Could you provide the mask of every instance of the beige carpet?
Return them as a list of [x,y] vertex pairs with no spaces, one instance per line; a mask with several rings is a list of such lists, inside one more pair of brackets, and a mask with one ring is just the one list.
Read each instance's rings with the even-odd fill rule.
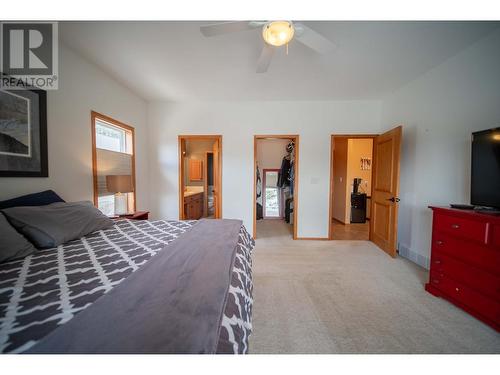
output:
[[279,220],[258,221],[257,242],[254,254],[254,332],[250,339],[250,353],[500,353],[500,334],[451,304],[424,291],[427,271],[403,258],[392,259],[368,241],[291,241],[290,227]]

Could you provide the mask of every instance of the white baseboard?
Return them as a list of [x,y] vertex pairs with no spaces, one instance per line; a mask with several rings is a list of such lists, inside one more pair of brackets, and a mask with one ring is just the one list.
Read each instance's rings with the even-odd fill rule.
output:
[[430,267],[430,258],[421,254],[418,253],[412,250],[407,246],[403,244],[399,243],[398,247],[399,255],[427,269],[431,268]]

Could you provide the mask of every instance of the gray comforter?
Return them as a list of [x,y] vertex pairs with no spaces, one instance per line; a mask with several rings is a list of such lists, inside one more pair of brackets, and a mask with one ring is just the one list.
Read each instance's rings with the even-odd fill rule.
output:
[[242,353],[248,352],[248,336],[251,331],[251,252],[253,241],[239,221],[229,220],[204,220],[197,222],[120,222],[112,229],[98,232],[50,251],[40,252],[20,262],[0,266],[0,352],[67,353]]

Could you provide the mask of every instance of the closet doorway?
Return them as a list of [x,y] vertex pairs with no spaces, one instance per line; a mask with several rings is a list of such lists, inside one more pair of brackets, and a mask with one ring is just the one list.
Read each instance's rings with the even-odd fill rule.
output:
[[299,152],[299,135],[254,135],[254,180],[253,209],[253,238],[274,237],[282,236],[297,239],[297,219]]
[[222,188],[222,136],[218,135],[178,135],[179,159],[179,220],[197,220],[203,218],[211,218],[220,219],[222,216]]

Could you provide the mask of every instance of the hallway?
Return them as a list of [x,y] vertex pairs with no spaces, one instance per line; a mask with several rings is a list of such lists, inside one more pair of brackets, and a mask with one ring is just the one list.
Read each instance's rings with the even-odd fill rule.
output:
[[358,223],[344,224],[335,220],[334,220],[332,224],[332,230],[333,240],[369,240],[369,220],[365,223]]

